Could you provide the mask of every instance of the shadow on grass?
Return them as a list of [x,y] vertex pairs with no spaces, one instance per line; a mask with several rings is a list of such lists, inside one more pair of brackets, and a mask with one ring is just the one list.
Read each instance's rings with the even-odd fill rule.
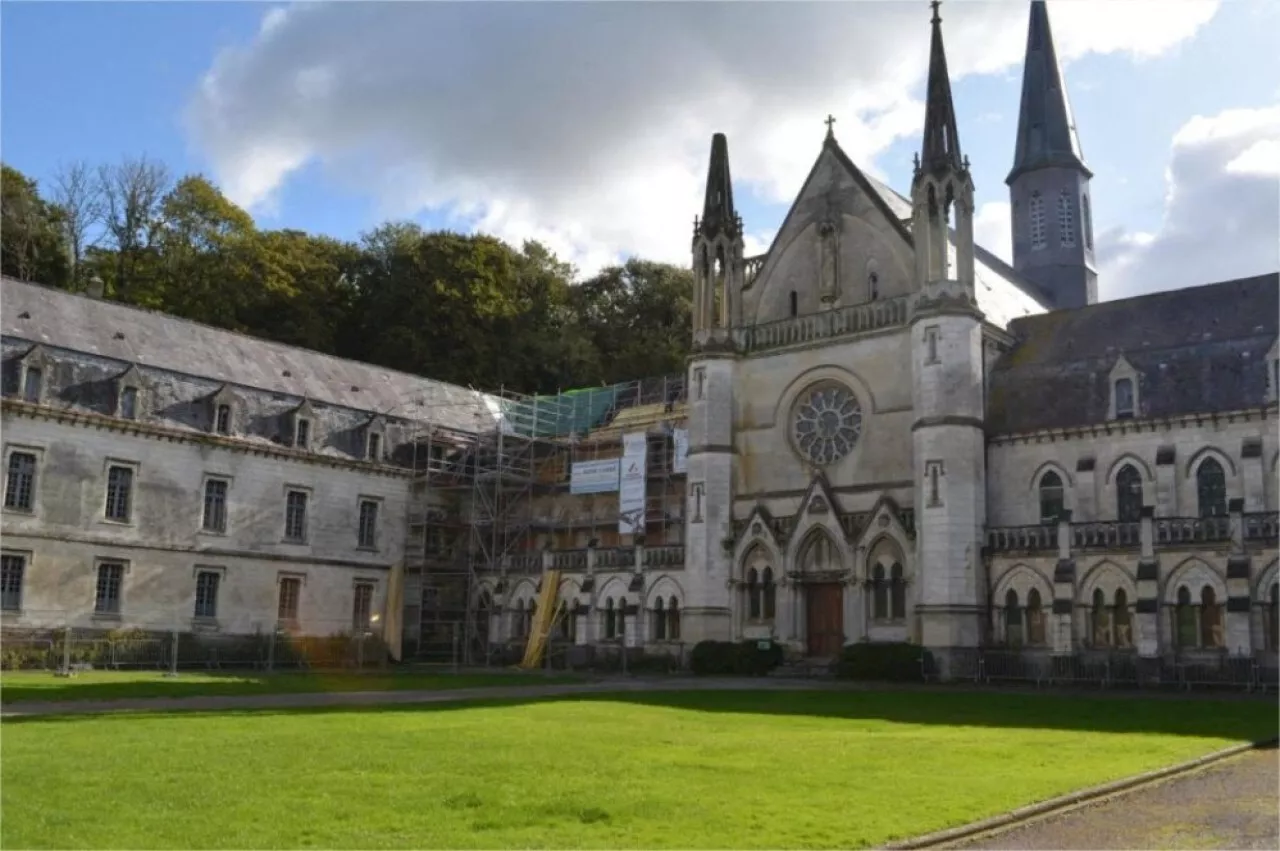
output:
[[51,673],[7,673],[0,677],[0,703],[16,707],[22,704],[127,700],[159,698],[173,699],[327,693],[346,693],[364,691],[451,690],[467,688],[577,683],[589,681],[585,676],[559,672],[553,676],[540,671],[521,671],[502,669],[488,672],[451,673],[314,671],[272,673],[186,671],[171,679],[149,672],[147,679],[130,679],[128,673],[94,671],[72,678],[57,678]]
[[463,699],[449,702],[219,709],[168,711],[146,710],[88,716],[56,715],[6,718],[3,724],[86,722],[126,722],[135,718],[210,718],[286,716],[302,718],[310,715],[340,713],[436,713],[575,703],[604,703],[692,712],[781,716],[822,719],[869,720],[905,724],[1066,730],[1093,733],[1175,735],[1262,743],[1280,736],[1280,720],[1274,700],[1183,700],[1135,696],[1129,699],[1053,694],[957,691],[759,691],[737,690],[705,691],[656,691],[612,692]]

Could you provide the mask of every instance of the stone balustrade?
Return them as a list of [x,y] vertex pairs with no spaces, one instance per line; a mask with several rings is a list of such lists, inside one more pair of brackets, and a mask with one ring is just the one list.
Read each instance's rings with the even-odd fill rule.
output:
[[757,352],[823,340],[906,324],[909,311],[909,295],[896,298],[842,307],[811,314],[783,319],[758,325],[733,329],[734,344],[745,353]]
[[[1151,522],[1151,542],[1153,549],[1173,548],[1188,545],[1228,543],[1233,539],[1233,523],[1243,524],[1243,541],[1275,546],[1280,532],[1280,512],[1255,513],[1208,517],[1153,518]],[[1142,547],[1142,522],[1094,521],[1071,523],[1069,529],[1070,549],[1075,550],[1136,550]],[[990,552],[1050,553],[1058,549],[1058,528],[1055,524],[989,528],[986,533],[986,545]]]
[[642,569],[683,569],[685,560],[684,544],[641,545],[627,547],[562,549],[509,555],[502,558],[505,572],[513,574],[537,574],[549,569],[574,572],[591,570],[612,571],[638,571]]

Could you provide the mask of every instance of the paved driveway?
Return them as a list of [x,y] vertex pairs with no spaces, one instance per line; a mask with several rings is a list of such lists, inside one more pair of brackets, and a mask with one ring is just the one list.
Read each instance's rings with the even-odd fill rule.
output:
[[1280,751],[1269,749],[1250,751],[1199,770],[1018,827],[947,847],[973,849],[1018,849],[1028,851],[1043,849],[1208,849],[1280,849]]

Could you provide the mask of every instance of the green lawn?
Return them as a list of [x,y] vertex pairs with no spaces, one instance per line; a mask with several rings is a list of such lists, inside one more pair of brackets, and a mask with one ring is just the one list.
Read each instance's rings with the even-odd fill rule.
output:
[[495,848],[499,847],[686,848],[862,847],[959,824],[1075,789],[1204,754],[1236,742],[1276,736],[1278,718],[1272,701],[1180,701],[947,692],[743,692],[617,694],[367,709],[160,714],[5,720],[0,775],[0,846],[29,848]]
[[173,679],[155,671],[127,672],[103,671],[85,672],[69,678],[56,677],[51,672],[5,672],[0,678],[0,702],[11,704],[34,701],[107,700],[161,697],[187,697],[211,695],[252,695],[296,693],[447,689],[575,682],[584,678],[574,676],[549,676],[543,673],[497,670],[491,673],[323,673],[319,672],[258,674],[181,673]]

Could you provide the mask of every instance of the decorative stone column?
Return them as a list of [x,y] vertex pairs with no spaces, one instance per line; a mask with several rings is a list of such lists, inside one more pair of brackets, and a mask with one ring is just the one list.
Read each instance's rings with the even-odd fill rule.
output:
[[1075,508],[1073,513],[1078,513],[1087,520],[1098,518],[1095,476],[1095,460],[1092,456],[1078,459],[1076,466]]
[[1157,657],[1160,652],[1158,612],[1160,608],[1158,598],[1159,576],[1159,563],[1154,554],[1154,506],[1142,506],[1140,520],[1140,556],[1137,567],[1137,599],[1135,603],[1135,642],[1139,655],[1143,657]]
[[1052,608],[1054,623],[1053,651],[1058,654],[1070,654],[1075,646],[1074,633],[1074,616],[1076,593],[1076,566],[1071,554],[1071,509],[1063,509],[1059,516],[1057,532],[1058,538],[1058,559],[1054,572],[1054,595]]
[[1241,462],[1243,485],[1244,511],[1259,512],[1264,511],[1266,506],[1265,491],[1265,477],[1262,440],[1258,437],[1250,437],[1243,440],[1241,450]]
[[1156,476],[1155,499],[1156,514],[1163,517],[1179,517],[1177,484],[1176,480],[1176,452],[1174,446],[1162,446],[1157,448],[1155,478]]
[[1250,622],[1251,604],[1251,560],[1244,547],[1244,499],[1231,499],[1228,506],[1232,543],[1232,550],[1227,563],[1227,587],[1225,643],[1229,655],[1249,656],[1253,653]]

